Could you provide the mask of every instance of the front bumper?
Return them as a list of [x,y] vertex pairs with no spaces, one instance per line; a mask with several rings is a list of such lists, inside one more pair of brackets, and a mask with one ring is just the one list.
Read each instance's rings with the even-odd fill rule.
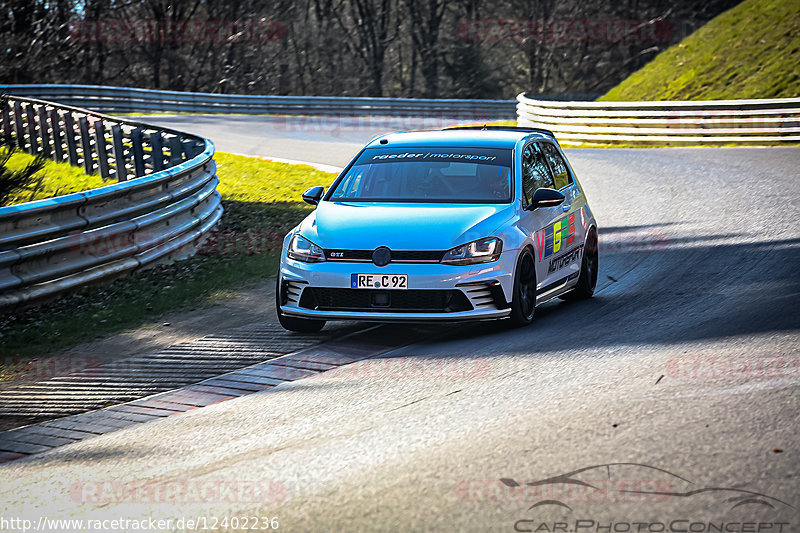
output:
[[[366,320],[379,322],[396,321],[460,321],[504,318],[510,314],[509,301],[512,293],[513,275],[516,264],[516,250],[505,250],[496,262],[473,265],[457,266],[435,263],[392,263],[384,267],[364,262],[338,262],[306,263],[288,259],[284,253],[281,261],[279,302],[283,313],[287,315],[327,320]],[[409,290],[351,289],[351,273],[386,275],[408,274]],[[378,293],[388,293],[379,298],[372,296]],[[374,303],[380,298],[380,305]]]

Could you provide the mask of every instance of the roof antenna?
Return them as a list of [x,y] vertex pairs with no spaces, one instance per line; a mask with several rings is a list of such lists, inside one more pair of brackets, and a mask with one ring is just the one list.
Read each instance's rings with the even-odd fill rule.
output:
[[485,122],[482,128],[483,130],[487,130],[487,125]]

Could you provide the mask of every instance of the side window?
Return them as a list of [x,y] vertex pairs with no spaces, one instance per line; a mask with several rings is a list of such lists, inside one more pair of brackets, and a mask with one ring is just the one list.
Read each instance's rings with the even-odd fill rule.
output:
[[572,181],[566,163],[554,145],[545,142],[542,147],[554,176],[555,189],[560,189],[569,185]]
[[362,186],[362,181],[365,181],[365,175],[370,166],[368,165],[355,165],[344,178],[332,195],[332,199],[336,199],[346,197],[352,197],[357,196],[359,191]]
[[539,144],[535,143],[530,143],[523,149],[522,158],[522,186],[525,205],[529,204],[536,189],[545,187],[550,188],[554,187],[552,176],[546,162],[546,158]]

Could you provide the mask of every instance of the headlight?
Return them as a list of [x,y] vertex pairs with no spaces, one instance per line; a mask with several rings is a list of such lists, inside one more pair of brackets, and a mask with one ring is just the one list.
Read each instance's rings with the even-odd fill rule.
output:
[[457,265],[464,265],[482,263],[496,261],[500,256],[502,249],[502,241],[498,238],[492,237],[477,240],[454,248],[446,252],[441,261],[443,263]]
[[324,252],[320,247],[298,234],[295,234],[291,240],[288,249],[288,256],[290,259],[312,263],[325,261]]

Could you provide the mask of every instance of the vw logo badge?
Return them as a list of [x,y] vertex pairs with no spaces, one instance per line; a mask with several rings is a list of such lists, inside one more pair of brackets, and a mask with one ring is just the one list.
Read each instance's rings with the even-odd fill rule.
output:
[[374,250],[372,256],[372,260],[375,265],[381,267],[388,265],[391,261],[391,253],[390,249],[384,246],[382,246]]

